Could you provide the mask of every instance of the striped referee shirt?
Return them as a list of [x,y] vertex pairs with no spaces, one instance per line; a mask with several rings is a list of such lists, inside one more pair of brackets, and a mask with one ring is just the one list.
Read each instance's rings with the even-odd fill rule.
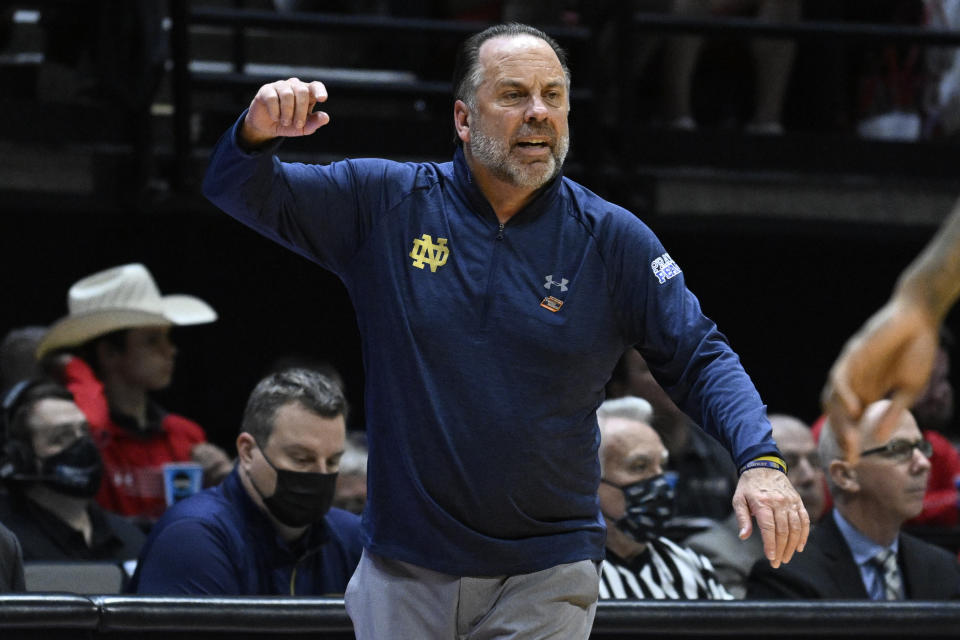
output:
[[606,558],[603,562],[600,584],[600,599],[735,599],[718,580],[710,562],[706,557],[688,548],[680,546],[666,538],[660,537],[648,542],[643,552],[629,561],[620,558],[607,549]]

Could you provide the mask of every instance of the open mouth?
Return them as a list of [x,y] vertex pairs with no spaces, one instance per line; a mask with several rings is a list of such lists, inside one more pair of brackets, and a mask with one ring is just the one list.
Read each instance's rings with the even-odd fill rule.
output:
[[548,148],[549,144],[545,141],[517,141],[517,146],[525,148]]

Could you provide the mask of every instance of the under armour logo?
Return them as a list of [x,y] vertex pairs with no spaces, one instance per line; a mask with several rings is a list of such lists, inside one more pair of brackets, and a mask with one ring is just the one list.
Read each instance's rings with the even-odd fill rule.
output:
[[568,289],[567,285],[569,280],[561,277],[561,281],[559,282],[552,280],[552,274],[545,276],[545,281],[544,288],[549,290],[553,285],[559,286],[561,292],[566,292]]
[[422,234],[422,239],[413,239],[413,246],[409,254],[413,261],[412,265],[420,269],[424,269],[424,264],[429,264],[431,272],[436,272],[437,268],[446,264],[450,251],[446,244],[448,239],[444,238],[438,238],[436,244],[433,243],[432,235]]
[[681,269],[674,260],[670,257],[668,253],[665,253],[651,262],[651,267],[654,274],[658,280],[659,284],[664,284],[667,280],[672,278],[681,273]]

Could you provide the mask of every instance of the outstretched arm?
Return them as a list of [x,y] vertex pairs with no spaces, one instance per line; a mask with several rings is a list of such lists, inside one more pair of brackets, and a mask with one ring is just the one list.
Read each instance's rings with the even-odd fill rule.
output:
[[889,396],[893,402],[877,428],[876,438],[882,442],[894,426],[898,413],[911,406],[929,378],[937,348],[939,326],[960,292],[960,200],[949,217],[923,251],[902,273],[889,301],[880,309],[849,339],[831,370],[821,399],[839,440],[851,461],[858,457],[860,436],[857,424],[866,406],[875,401]]

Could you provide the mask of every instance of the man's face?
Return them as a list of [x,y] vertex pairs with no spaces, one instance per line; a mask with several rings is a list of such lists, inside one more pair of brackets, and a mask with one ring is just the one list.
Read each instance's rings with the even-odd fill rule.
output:
[[547,183],[559,172],[569,147],[568,113],[569,99],[564,72],[556,55],[546,42],[531,35],[495,37],[487,41],[480,47],[479,60],[484,72],[484,79],[475,94],[475,108],[469,112],[469,137],[465,142],[470,155],[495,178],[516,187],[535,189]]
[[[268,442],[264,444],[264,453],[277,468],[296,472],[333,473],[338,471],[345,444],[345,422],[343,416],[328,418],[316,414],[302,406],[299,402],[291,402],[279,408],[275,414],[273,430]],[[276,473],[261,453],[254,451],[249,466],[249,473],[265,496],[273,495],[276,485]]]
[[89,435],[86,417],[73,401],[57,398],[46,398],[34,403],[28,422],[32,438],[31,442],[35,456],[39,459],[45,459],[55,455],[66,449],[82,437]]
[[[899,524],[919,514],[922,510],[930,468],[930,461],[918,449],[911,449],[908,456],[894,457],[882,454],[873,454],[862,456],[856,466],[859,490],[855,499],[865,505],[870,511]],[[897,427],[887,441],[876,442],[870,433],[863,443],[864,451],[885,445],[899,440],[911,443],[918,442],[922,436],[913,417],[904,411]],[[877,405],[872,405],[868,410],[868,420]]]
[[126,345],[124,350],[112,356],[111,369],[129,384],[151,391],[159,390],[168,387],[171,381],[174,369],[175,358],[177,350],[170,338],[170,327],[159,326],[129,329],[126,336]]
[[821,467],[816,445],[808,428],[801,424],[790,423],[782,426],[774,423],[774,438],[788,466],[788,478],[800,496],[812,522],[818,520],[823,513],[825,500],[824,493],[824,475]]
[[654,429],[645,423],[621,417],[606,418],[604,426],[604,444],[602,453],[604,457],[603,472],[605,483],[601,483],[598,491],[602,511],[609,519],[616,520],[625,514],[625,499],[622,491],[609,483],[622,487],[662,474],[667,458],[666,450]]

